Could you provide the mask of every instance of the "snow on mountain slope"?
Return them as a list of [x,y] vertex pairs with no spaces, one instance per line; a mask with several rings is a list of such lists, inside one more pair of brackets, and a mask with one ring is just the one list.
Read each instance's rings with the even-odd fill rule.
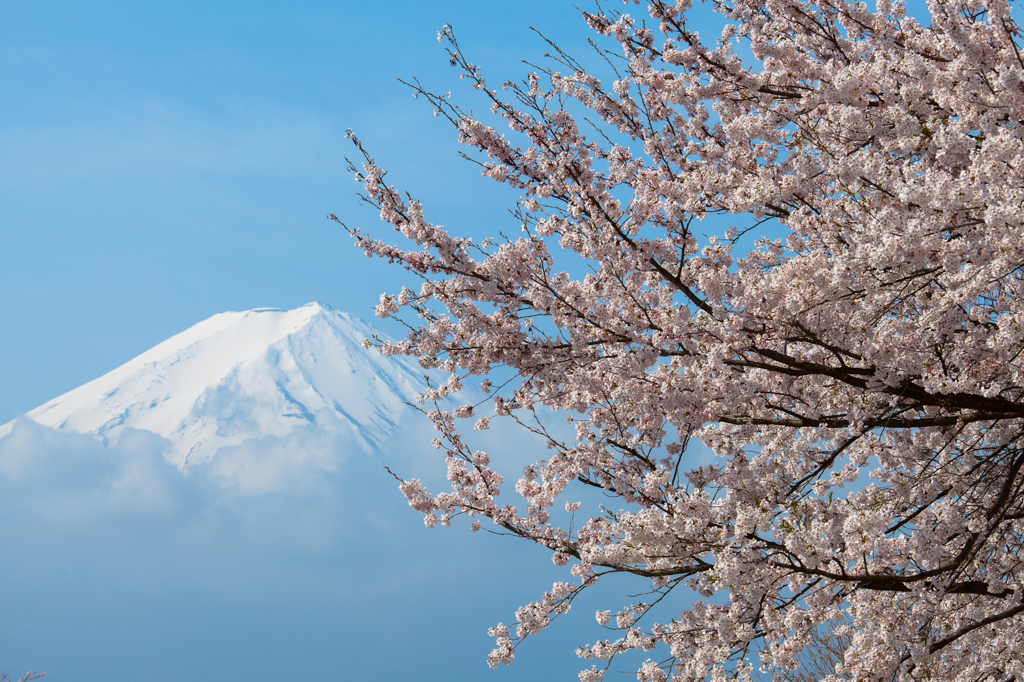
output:
[[[171,460],[182,470],[212,459],[219,450],[266,437],[282,438],[310,427],[372,452],[393,433],[406,402],[414,399],[422,384],[422,375],[408,360],[384,356],[361,347],[362,341],[374,334],[374,329],[356,317],[313,302],[296,310],[261,309],[218,314],[163,342],[116,369],[29,412],[26,417],[44,426],[94,435],[106,442],[114,442],[126,428],[153,432],[171,441]],[[10,432],[13,422],[0,428],[0,438]]]

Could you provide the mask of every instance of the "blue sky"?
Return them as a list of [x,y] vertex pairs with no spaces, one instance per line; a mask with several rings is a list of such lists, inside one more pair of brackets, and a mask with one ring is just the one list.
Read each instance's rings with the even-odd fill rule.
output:
[[[457,158],[455,136],[397,78],[419,78],[430,88],[472,101],[435,38],[441,25],[452,23],[463,47],[494,83],[526,73],[520,59],[539,60],[547,48],[531,27],[582,53],[588,33],[571,0],[335,2],[1,1],[0,12],[0,303],[5,315],[0,350],[0,424],[102,374],[185,328],[218,312],[263,307],[294,308],[315,300],[369,319],[382,290],[398,290],[402,273],[367,259],[325,215],[333,212],[353,226],[377,227],[376,212],[360,205],[344,157],[353,151],[343,135],[352,127],[395,182],[424,201],[430,218],[462,232],[493,232],[513,225],[505,209],[515,197]],[[539,550],[457,529],[427,531],[374,461],[358,461],[320,488],[299,494],[241,500],[185,484],[142,436],[106,450],[85,437],[59,437],[26,427],[0,448],[0,466],[22,461],[18,476],[0,476],[0,671],[48,670],[52,682],[128,682],[394,679],[404,675],[427,681],[573,679],[582,666],[572,647],[601,637],[592,612],[618,606],[615,583],[577,603],[570,621],[527,643],[514,666],[492,673],[483,662],[492,645],[485,628],[513,619],[514,610],[566,576]],[[141,503],[123,504],[103,495],[126,469],[142,471],[153,494]],[[428,433],[411,428],[391,449],[417,475],[439,477],[418,453]],[[490,444],[519,461],[530,444],[498,431]]]
[[[292,309],[315,299],[369,319],[382,290],[397,288],[396,272],[367,259],[325,215],[334,212],[353,225],[376,226],[376,213],[358,204],[344,158],[353,151],[343,134],[352,127],[400,185],[422,197],[435,220],[469,231],[503,225],[509,196],[458,159],[453,133],[395,79],[417,77],[443,93],[461,85],[436,40],[436,29],[451,22],[468,52],[497,80],[524,74],[520,60],[544,54],[531,24],[573,46],[588,35],[571,2],[530,0],[511,5],[473,2],[29,2],[6,0],[0,6],[0,300],[5,319],[0,341],[0,424],[114,368],[146,349],[214,313],[268,306]],[[362,462],[317,493],[240,501],[185,487],[142,439],[104,450],[90,440],[26,430],[1,456],[30,455],[31,467],[0,481],[0,671],[48,670],[53,681],[368,679],[414,674],[424,680],[528,680],[552,669],[572,680],[581,663],[571,653],[577,637],[540,638],[515,667],[494,673],[485,667],[489,628],[564,576],[539,553],[457,530],[428,532],[375,462]],[[119,506],[101,494],[125,467],[142,467],[159,494],[141,506]]]
[[454,226],[505,221],[506,198],[457,157],[454,135],[396,79],[418,77],[444,92],[461,85],[436,40],[436,29],[453,22],[467,50],[498,79],[523,74],[520,58],[541,56],[544,46],[528,27],[535,25],[571,44],[587,35],[571,2],[530,1],[504,6],[473,2],[45,2],[6,1],[0,5],[0,212],[4,246],[0,254],[0,290],[6,322],[0,340],[0,423],[115,367],[163,339],[216,312],[266,306],[292,308],[317,300],[366,317],[395,273],[366,259],[324,215],[334,212],[351,224],[375,225],[376,215],[355,201],[357,186],[345,170],[345,130],[353,127],[394,179],[423,198],[436,220]]

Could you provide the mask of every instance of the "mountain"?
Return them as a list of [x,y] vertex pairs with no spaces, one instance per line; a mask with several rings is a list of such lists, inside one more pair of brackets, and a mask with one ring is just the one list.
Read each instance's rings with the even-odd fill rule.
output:
[[[396,429],[401,412],[423,387],[422,372],[404,358],[387,357],[361,346],[376,330],[358,318],[314,302],[295,310],[262,309],[218,314],[171,338],[112,371],[29,412],[25,417],[50,428],[94,435],[105,443],[115,442],[126,428],[150,431],[170,441],[170,460],[183,470],[214,458],[219,450],[270,437],[283,438],[312,429],[368,451],[376,450]],[[14,422],[0,427],[0,438],[9,433]]]

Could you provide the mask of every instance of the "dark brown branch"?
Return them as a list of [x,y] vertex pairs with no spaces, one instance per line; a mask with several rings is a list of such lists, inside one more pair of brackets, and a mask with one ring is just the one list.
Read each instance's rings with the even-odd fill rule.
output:
[[968,633],[982,627],[1014,616],[1020,613],[1024,612],[1024,603],[983,619],[972,624],[961,628],[950,635],[932,644],[929,649],[930,653],[934,653]]

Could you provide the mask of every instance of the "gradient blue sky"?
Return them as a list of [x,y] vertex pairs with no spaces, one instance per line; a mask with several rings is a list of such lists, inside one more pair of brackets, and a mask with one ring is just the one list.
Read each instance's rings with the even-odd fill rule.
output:
[[453,22],[466,49],[497,78],[526,73],[519,59],[543,55],[545,45],[528,29],[532,24],[573,44],[587,35],[571,2],[530,0],[515,3],[435,2],[33,2],[6,0],[0,4],[0,230],[0,298],[5,322],[0,341],[0,424],[112,368],[163,339],[216,312],[266,306],[293,308],[315,300],[367,317],[394,273],[368,261],[324,215],[334,212],[351,224],[374,225],[377,216],[355,202],[356,185],[345,170],[345,130],[352,127],[397,181],[423,198],[438,221],[451,225],[505,222],[505,196],[458,158],[453,133],[396,79],[417,77],[445,92],[461,85],[436,40],[436,29]]
[[[459,90],[460,83],[436,38],[437,28],[453,23],[467,52],[497,81],[524,74],[521,58],[539,59],[546,47],[529,26],[576,47],[589,35],[570,1],[266,2],[2,1],[0,10],[0,305],[5,313],[0,352],[0,424],[112,369],[170,336],[217,312],[264,307],[293,308],[315,300],[369,319],[382,289],[397,289],[400,274],[366,258],[325,215],[334,212],[353,225],[377,226],[376,212],[360,205],[344,157],[352,152],[344,131],[353,128],[395,180],[424,200],[433,219],[466,231],[508,226],[509,195],[458,158],[453,132],[395,79],[418,77],[438,91]],[[0,461],[22,463],[19,476],[0,478],[0,671],[47,670],[53,682],[315,679],[527,680],[576,678],[575,635],[542,637],[513,668],[491,673],[483,663],[492,643],[485,630],[565,576],[539,552],[459,530],[427,532],[376,462],[362,461],[314,492],[245,500],[186,485],[143,437],[106,450],[86,438],[56,436],[28,427],[0,447]],[[123,471],[140,467],[158,493],[152,503],[127,507],[104,496]],[[417,431],[393,447],[406,459],[428,436]]]
[[[494,83],[526,73],[519,59],[539,60],[547,48],[531,26],[580,53],[589,34],[570,0],[353,2],[0,0],[0,308],[0,424],[106,372],[215,312],[263,307],[294,308],[315,300],[369,319],[382,290],[399,288],[402,274],[366,258],[325,215],[333,212],[353,226],[377,227],[376,212],[360,205],[344,157],[353,153],[344,131],[353,128],[396,183],[424,200],[429,218],[465,233],[515,227],[505,210],[516,195],[480,178],[476,168],[458,159],[453,131],[395,79],[418,77],[433,89],[471,100],[436,40],[437,28],[452,23],[466,51]],[[106,451],[85,437],[61,438],[27,427],[0,448],[0,464],[33,453],[20,478],[0,478],[0,671],[49,670],[48,682],[129,682],[398,679],[406,676],[425,681],[573,679],[582,666],[571,647],[602,636],[592,611],[625,602],[586,599],[576,604],[572,622],[529,642],[512,668],[490,673],[482,662],[492,645],[485,628],[513,618],[514,609],[566,576],[538,550],[456,529],[427,531],[374,461],[355,461],[338,479],[301,495],[244,500],[185,485],[143,437]],[[98,494],[127,468],[141,467],[159,494],[152,504],[123,508]],[[426,434],[411,428],[391,449],[416,474],[434,478],[418,453]],[[531,445],[499,431],[490,444],[516,462],[528,456]],[[610,583],[597,598],[623,587]]]

